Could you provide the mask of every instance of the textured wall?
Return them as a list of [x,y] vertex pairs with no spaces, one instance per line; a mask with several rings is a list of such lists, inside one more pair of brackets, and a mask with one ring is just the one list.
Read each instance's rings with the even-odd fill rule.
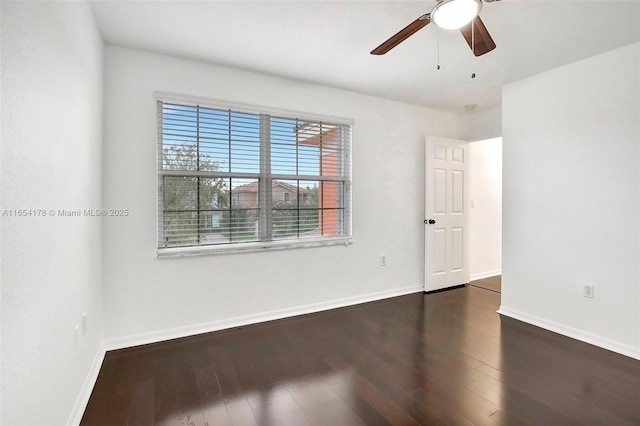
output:
[[[640,123],[638,119],[640,111],[640,43],[625,47],[507,85],[503,91],[503,197],[503,287],[501,311],[548,328],[636,357],[640,357],[640,176]],[[585,283],[595,284],[595,299],[581,297]]]
[[[2,2],[2,94],[1,98],[2,132],[1,194],[3,210],[24,209],[43,209],[47,216],[38,211],[29,216],[2,215],[2,356],[2,424],[57,425],[66,423],[98,351],[102,337],[101,293],[102,289],[102,251],[101,220],[94,217],[63,216],[57,211],[99,208],[101,204],[102,94],[102,42],[95,27],[88,5],[82,2]],[[74,343],[74,326],[80,324],[83,312],[88,313],[87,334]]]

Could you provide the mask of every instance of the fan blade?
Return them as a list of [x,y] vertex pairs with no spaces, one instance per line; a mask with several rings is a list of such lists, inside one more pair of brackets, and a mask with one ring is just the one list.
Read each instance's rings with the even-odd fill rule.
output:
[[[494,49],[495,49],[496,45],[489,33],[479,15],[464,27],[460,29],[461,32],[469,46],[472,50],[475,56],[480,56],[489,52]],[[473,30],[471,29],[473,24]]]
[[374,55],[382,55],[386,53],[408,38],[416,32],[430,23],[430,13],[423,15],[408,25],[372,51],[370,53]]

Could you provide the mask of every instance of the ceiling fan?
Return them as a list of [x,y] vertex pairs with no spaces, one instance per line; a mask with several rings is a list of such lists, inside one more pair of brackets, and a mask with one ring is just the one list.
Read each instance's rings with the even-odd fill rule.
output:
[[501,0],[438,0],[432,11],[421,16],[370,52],[374,55],[383,55],[433,21],[439,28],[448,29],[459,29],[475,56],[481,56],[495,49],[496,45],[485,26],[479,15],[484,2],[493,2]]

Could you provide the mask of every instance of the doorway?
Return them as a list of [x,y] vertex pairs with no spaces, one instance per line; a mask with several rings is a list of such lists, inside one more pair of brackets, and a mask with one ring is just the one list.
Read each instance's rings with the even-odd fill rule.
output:
[[470,285],[501,293],[502,221],[502,137],[473,142],[468,144],[469,163],[468,167],[469,211],[469,247]]

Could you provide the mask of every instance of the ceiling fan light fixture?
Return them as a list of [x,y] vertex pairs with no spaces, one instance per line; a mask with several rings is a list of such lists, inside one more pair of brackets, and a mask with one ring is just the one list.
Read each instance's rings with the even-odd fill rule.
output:
[[442,0],[436,5],[431,13],[431,20],[440,28],[453,30],[462,28],[478,16],[482,8],[482,0]]

